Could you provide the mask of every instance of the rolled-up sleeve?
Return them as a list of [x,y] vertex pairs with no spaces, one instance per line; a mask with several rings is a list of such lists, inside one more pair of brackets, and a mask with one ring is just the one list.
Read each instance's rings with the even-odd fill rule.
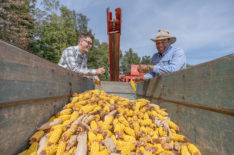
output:
[[181,49],[176,49],[173,54],[172,59],[164,62],[165,61],[160,61],[158,64],[154,65],[153,72],[158,73],[156,74],[162,75],[168,73],[174,72],[179,70],[185,68],[186,64],[186,59],[184,51]]

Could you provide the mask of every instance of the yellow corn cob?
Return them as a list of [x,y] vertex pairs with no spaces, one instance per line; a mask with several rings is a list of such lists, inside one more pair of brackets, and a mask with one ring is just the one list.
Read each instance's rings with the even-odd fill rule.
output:
[[173,155],[175,154],[171,151],[163,151],[162,154],[165,155]]
[[136,142],[136,141],[135,137],[123,134],[123,137],[124,141],[128,142],[132,142],[132,143]]
[[67,120],[63,122],[62,127],[66,127],[72,123],[74,122],[71,120]]
[[134,130],[129,127],[125,127],[124,129],[125,133],[126,133],[131,136],[134,137],[136,136]]
[[41,151],[41,154],[46,155],[51,155],[55,154],[58,148],[57,144],[52,144],[52,145],[45,148]]
[[70,119],[71,117],[71,115],[62,115],[57,118],[62,119],[63,122]]
[[67,152],[71,155],[75,155],[76,146],[74,146]]
[[67,143],[62,140],[60,140],[58,146],[57,152],[56,155],[63,155],[66,147]]
[[72,101],[70,102],[73,103],[74,103],[78,101],[79,97],[73,97]]
[[114,132],[117,132],[122,133],[125,127],[125,125],[120,123],[116,123],[118,124],[114,125]]
[[178,134],[174,133],[173,132],[170,136],[171,139],[179,142],[183,142],[187,140],[187,138],[183,135]]
[[129,125],[128,121],[123,117],[125,116],[120,116],[118,119],[120,123],[124,124],[125,126],[129,126]]
[[125,150],[125,152],[130,152],[134,150],[135,149],[135,145],[133,143],[129,142],[121,141],[122,140],[117,140],[116,143],[117,150],[120,150],[122,154]]
[[188,147],[185,145],[181,145],[181,153],[180,151],[181,155],[191,155],[188,150]]
[[165,121],[168,123],[169,127],[175,130],[175,131],[179,131],[179,126],[178,126],[173,122],[167,119]]
[[74,133],[76,130],[78,126],[79,125],[74,124],[76,125],[74,125],[66,131],[63,133],[62,138],[64,141],[67,141],[70,137],[73,133],[74,135]]
[[97,136],[92,132],[94,131],[89,131],[88,134],[88,141],[91,143],[96,140],[97,140]]
[[189,152],[193,155],[201,155],[201,153],[198,149],[194,144],[188,143],[188,148]]
[[99,153],[99,145],[98,141],[93,141],[91,144],[90,151],[90,155],[96,155],[97,153],[98,151]]
[[70,115],[72,113],[72,109],[65,109],[61,111],[56,115],[59,116],[66,115]]
[[94,83],[99,87],[101,87],[101,82],[97,80],[94,80]]
[[137,122],[133,122],[133,127],[135,131],[135,132],[139,132],[140,128],[140,126],[138,122],[136,121]]
[[91,120],[90,126],[92,130],[92,131],[96,131],[98,127],[96,121],[94,119],[92,122]]
[[28,155],[32,155],[30,154],[35,155],[36,155],[39,143],[38,145],[38,142],[33,142],[30,146],[26,153]]
[[44,131],[43,130],[39,130],[34,134],[33,135],[30,139],[30,143],[34,142],[38,142],[44,134]]
[[130,83],[131,86],[133,91],[135,92],[136,90],[135,84],[133,80],[131,80]]
[[106,149],[104,149],[100,151],[99,154],[102,155],[109,155],[111,153]]
[[134,109],[135,114],[138,114],[140,107],[142,102],[136,102],[136,106],[135,104]]
[[104,125],[108,126],[109,125],[111,124],[114,118],[112,115],[110,116],[104,121]]
[[73,103],[69,103],[65,105],[64,108],[64,109],[68,109],[73,107],[75,105]]
[[53,131],[52,131],[50,136],[48,140],[47,147],[49,143],[49,145],[52,144],[56,144],[60,138],[60,137],[62,133],[62,128],[57,128]]
[[97,134],[97,141],[100,141],[104,139],[102,135],[103,134]]
[[95,105],[89,105],[89,104],[85,106],[81,106],[83,107],[79,110],[81,110],[83,114],[86,114],[91,111],[97,106]]
[[163,116],[168,116],[168,113],[160,109],[156,111],[158,112],[156,113],[158,113]]
[[75,121],[79,116],[79,112],[75,111],[71,114],[70,121],[74,122],[72,121]]
[[137,98],[137,102],[141,102],[145,104],[150,103],[150,101],[146,99],[142,98],[138,99]]
[[152,146],[155,147],[157,149],[156,154],[159,154],[163,152],[164,150],[161,145],[162,144],[156,144]]
[[160,127],[159,126],[158,131],[160,136],[162,137],[167,136],[167,132],[162,129],[164,128]]

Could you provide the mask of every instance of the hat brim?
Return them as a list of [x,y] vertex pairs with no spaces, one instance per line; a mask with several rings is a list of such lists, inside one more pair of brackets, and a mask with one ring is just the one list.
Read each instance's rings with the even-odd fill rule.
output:
[[176,42],[176,37],[159,37],[161,38],[150,39],[155,42],[159,40],[168,39],[172,40],[171,41],[171,45],[172,44]]

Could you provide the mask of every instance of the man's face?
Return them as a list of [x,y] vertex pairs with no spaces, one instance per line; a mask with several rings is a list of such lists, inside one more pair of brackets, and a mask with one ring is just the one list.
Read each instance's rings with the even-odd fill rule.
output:
[[170,45],[170,40],[168,39],[162,39],[164,40],[160,40],[156,41],[156,47],[159,53],[163,54],[168,48]]
[[92,38],[88,37],[84,39],[81,39],[79,45],[80,50],[84,55],[84,53],[88,53],[91,48],[92,48]]

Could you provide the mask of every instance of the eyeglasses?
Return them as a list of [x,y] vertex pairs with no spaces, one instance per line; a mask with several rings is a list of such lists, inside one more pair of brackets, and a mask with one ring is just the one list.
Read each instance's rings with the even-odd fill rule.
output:
[[84,40],[87,44],[88,42],[88,45],[92,45],[92,42],[88,41],[84,39],[83,42]]

